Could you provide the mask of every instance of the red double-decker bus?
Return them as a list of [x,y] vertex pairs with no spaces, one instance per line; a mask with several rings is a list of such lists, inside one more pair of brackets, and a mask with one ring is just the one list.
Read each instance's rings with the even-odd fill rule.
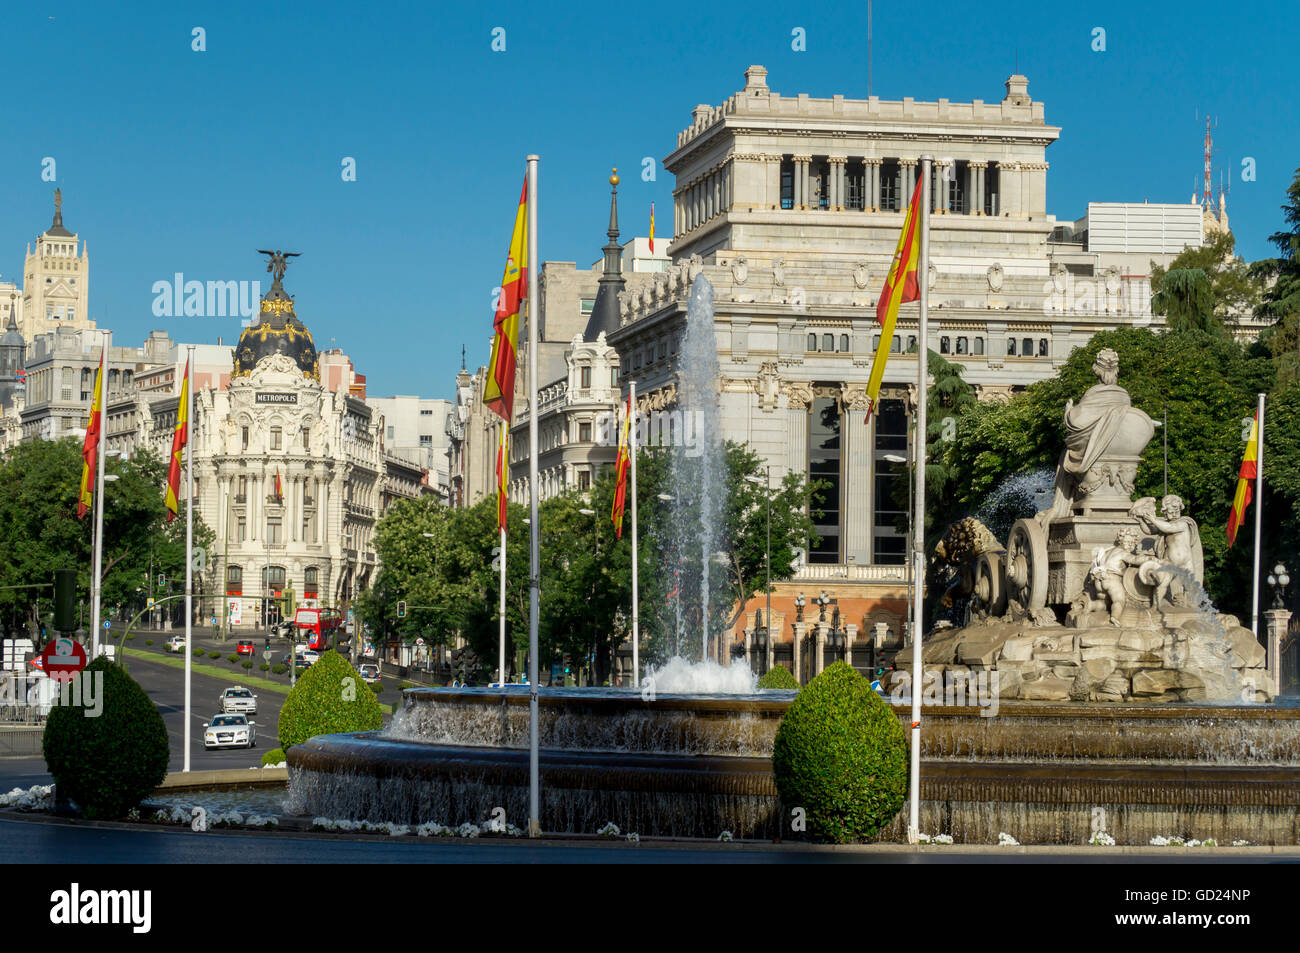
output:
[[336,630],[340,628],[343,622],[341,613],[337,609],[327,608],[298,608],[295,615],[294,624],[298,636],[305,636],[308,648],[321,651],[329,647],[330,638]]

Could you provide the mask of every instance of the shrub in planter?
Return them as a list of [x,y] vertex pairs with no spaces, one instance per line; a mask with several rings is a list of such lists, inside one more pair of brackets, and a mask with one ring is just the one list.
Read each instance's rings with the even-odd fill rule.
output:
[[251,670],[253,667],[253,661],[246,659],[241,663],[241,667],[246,670]]
[[212,651],[207,654],[210,659],[218,659],[221,657],[221,653],[218,651]]
[[271,667],[271,673],[278,675],[282,675],[288,671],[287,667],[286,665],[278,663]]
[[758,684],[759,689],[778,689],[799,690],[799,685],[788,668],[782,665],[776,665],[759,679]]
[[284,763],[286,760],[284,749],[280,748],[276,748],[262,754],[261,765],[276,765]]
[[382,710],[369,686],[342,656],[331,650],[322,653],[318,661],[298,677],[295,687],[289,692],[279,715],[279,739],[282,747],[286,749],[315,735],[372,730],[382,728]]
[[805,809],[808,831],[815,840],[836,843],[859,841],[874,835],[894,818],[905,801],[908,786],[909,750],[903,727],[890,707],[871,688],[869,682],[844,662],[836,662],[801,690],[782,719],[774,740],[773,761],[774,775],[786,816],[795,806]]
[[88,818],[121,818],[138,805],[165,779],[169,758],[168,736],[160,712],[145,692],[121,667],[102,656],[89,664],[79,678],[100,674],[103,686],[82,689],[82,705],[56,705],[49,714],[43,738],[43,754],[60,796],[76,802]]

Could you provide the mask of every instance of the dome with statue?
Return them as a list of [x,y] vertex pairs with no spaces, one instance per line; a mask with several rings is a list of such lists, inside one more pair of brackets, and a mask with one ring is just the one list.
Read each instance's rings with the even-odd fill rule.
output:
[[263,358],[273,354],[282,354],[293,360],[304,375],[319,380],[319,360],[312,336],[304,324],[296,316],[293,298],[284,291],[282,282],[288,259],[300,253],[260,250],[261,254],[269,255],[267,270],[274,276],[271,290],[261,300],[259,314],[256,321],[243,330],[235,350],[233,377],[247,376]]

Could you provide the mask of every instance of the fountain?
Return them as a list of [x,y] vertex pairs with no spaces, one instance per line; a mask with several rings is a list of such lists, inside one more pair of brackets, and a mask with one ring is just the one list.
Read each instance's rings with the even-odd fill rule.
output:
[[[1067,449],[1054,477],[1052,506],[1012,524],[1005,548],[980,524],[972,524],[959,557],[971,612],[969,624],[928,637],[923,658],[929,673],[946,678],[994,675],[996,709],[940,699],[927,705],[922,737],[921,830],[950,834],[957,842],[994,843],[1005,830],[1023,843],[1081,844],[1102,830],[1121,844],[1146,845],[1152,838],[1176,836],[1295,845],[1300,818],[1300,709],[1268,706],[1262,647],[1231,617],[1217,614],[1204,596],[1198,536],[1176,499],[1131,501],[1132,482],[1151,422],[1117,385],[1113,351],[1098,358],[1099,385],[1066,409]],[[674,660],[641,689],[541,689],[540,694],[541,824],[547,832],[594,833],[609,821],[643,836],[717,837],[724,830],[742,838],[789,837],[789,805],[779,804],[770,761],[776,729],[795,693],[755,690],[747,669],[730,673],[715,662]],[[504,809],[506,822],[523,827],[528,803],[528,696],[525,689],[409,689],[389,731],[317,737],[289,749],[290,803],[297,812],[402,824],[482,822]],[[688,505],[707,513],[708,482],[676,485]],[[707,567],[695,595],[700,620],[708,617]],[[669,553],[683,559],[699,529],[679,535]],[[691,290],[697,324],[708,303],[707,284]],[[880,834],[882,840],[905,839],[902,815]],[[705,568],[714,538],[708,529],[696,550]],[[911,719],[908,704],[894,705],[901,722]],[[691,617],[678,615],[678,637]]]

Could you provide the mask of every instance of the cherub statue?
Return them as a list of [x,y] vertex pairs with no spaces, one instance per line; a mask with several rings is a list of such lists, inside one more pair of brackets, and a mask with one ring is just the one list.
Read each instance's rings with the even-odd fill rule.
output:
[[1141,566],[1148,561],[1148,557],[1136,552],[1141,535],[1133,526],[1124,526],[1118,531],[1115,545],[1107,549],[1098,546],[1088,578],[1097,594],[1097,599],[1088,599],[1085,593],[1085,609],[1104,608],[1109,601],[1109,620],[1111,625],[1119,626],[1127,598],[1123,584],[1123,576],[1128,566]]
[[1183,574],[1200,583],[1203,571],[1203,559],[1199,534],[1195,521],[1183,514],[1183,502],[1179,496],[1170,493],[1161,499],[1162,519],[1156,515],[1154,497],[1142,498],[1131,509],[1129,514],[1139,521],[1150,534],[1157,536],[1155,551],[1156,558],[1143,566],[1140,575],[1143,581],[1156,586],[1152,604],[1158,608],[1163,601],[1173,602],[1170,593],[1171,582]]

